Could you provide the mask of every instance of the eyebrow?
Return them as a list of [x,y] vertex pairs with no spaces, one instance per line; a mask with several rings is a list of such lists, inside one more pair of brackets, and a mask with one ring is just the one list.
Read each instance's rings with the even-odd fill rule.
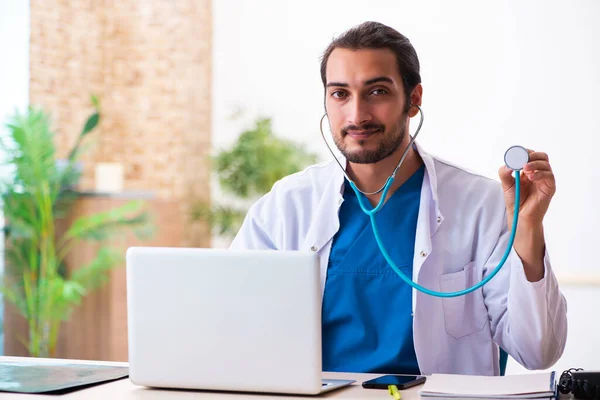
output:
[[[392,79],[386,76],[380,76],[368,80],[364,82],[365,86],[380,82],[385,82],[393,84],[394,83]],[[337,87],[349,87],[348,83],[340,82],[330,82],[325,86],[330,87],[334,86]]]

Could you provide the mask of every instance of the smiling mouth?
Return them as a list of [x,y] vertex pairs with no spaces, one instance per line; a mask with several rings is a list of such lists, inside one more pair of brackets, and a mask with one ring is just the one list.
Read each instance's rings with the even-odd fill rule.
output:
[[364,140],[368,138],[373,136],[381,131],[380,129],[374,129],[370,130],[359,130],[361,131],[356,130],[352,131],[350,130],[346,132],[348,136],[352,137],[354,139],[360,140]]

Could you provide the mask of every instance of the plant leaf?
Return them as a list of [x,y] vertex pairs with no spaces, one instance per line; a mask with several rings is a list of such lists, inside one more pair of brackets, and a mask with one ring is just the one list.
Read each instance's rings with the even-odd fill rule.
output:
[[91,102],[98,111],[100,108],[100,102],[97,96],[95,95],[91,95],[90,98]]
[[[146,213],[139,213],[143,205],[142,201],[132,201],[123,205],[104,212],[100,212],[92,215],[83,216],[74,221],[67,232],[63,236],[62,240],[78,239],[99,240],[107,239],[110,235],[115,233],[120,228],[124,226],[142,225],[146,225],[148,221],[148,217]],[[140,214],[133,216],[130,215],[137,212]]]
[[[22,290],[19,290],[19,285],[12,283],[11,285],[7,285],[4,283],[0,283],[0,291],[7,301],[14,305],[22,316],[27,317],[27,308]],[[3,277],[0,276],[0,278],[5,278]],[[1,280],[4,282],[4,279]]]
[[279,138],[274,135],[270,118],[259,118],[252,129],[244,131],[240,136],[232,149],[227,151],[221,151],[213,160],[221,187],[226,191],[242,198],[248,198],[262,195],[269,191],[276,181],[288,175],[298,171],[317,160],[316,155],[308,152],[304,147],[287,140]]
[[193,205],[191,211],[190,216],[192,221],[202,221],[208,223],[211,227],[219,236],[231,237],[237,233],[243,222],[246,212],[245,210],[231,206],[218,205],[213,207],[208,203],[200,202]]
[[70,280],[75,284],[77,284],[76,289],[80,291],[82,287],[84,291],[96,289],[105,283],[107,279],[106,273],[124,260],[124,257],[121,252],[111,247],[102,247],[91,262],[75,270],[71,275]]
[[97,126],[100,119],[100,114],[97,112],[88,117],[88,118],[82,131],[81,134],[82,137],[86,135],[90,132]]
[[[55,162],[55,148],[48,115],[42,111],[31,107],[28,113],[24,114],[18,113],[10,119],[8,126],[10,137],[14,144],[14,150],[8,153],[7,162],[14,166],[15,171],[13,184],[21,188],[23,192],[28,192],[35,196],[39,192],[43,182],[47,182],[50,188],[57,177]],[[54,191],[50,193],[51,197],[55,195]]]

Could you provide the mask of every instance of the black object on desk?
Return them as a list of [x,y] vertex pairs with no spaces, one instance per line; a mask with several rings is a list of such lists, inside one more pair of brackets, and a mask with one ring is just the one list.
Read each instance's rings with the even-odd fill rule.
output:
[[573,393],[574,397],[578,399],[585,399],[600,400],[600,371],[585,371],[580,368],[572,368],[563,372],[559,380],[558,389],[563,394]]
[[81,389],[95,385],[128,377],[128,367],[110,366],[87,364],[79,364],[57,361],[56,363],[52,362],[36,363],[35,361],[15,362],[0,362],[0,392],[36,393],[59,394]]
[[398,389],[402,390],[421,384],[425,382],[426,378],[425,376],[418,375],[385,375],[363,382],[363,388],[372,389],[385,389],[387,390],[390,385],[395,385]]

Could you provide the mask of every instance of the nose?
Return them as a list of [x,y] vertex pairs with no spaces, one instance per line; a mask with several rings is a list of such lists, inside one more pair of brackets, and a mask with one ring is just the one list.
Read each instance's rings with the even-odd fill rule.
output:
[[351,104],[349,108],[348,119],[348,124],[359,126],[366,123],[371,121],[371,114],[367,104],[361,99],[358,96]]

